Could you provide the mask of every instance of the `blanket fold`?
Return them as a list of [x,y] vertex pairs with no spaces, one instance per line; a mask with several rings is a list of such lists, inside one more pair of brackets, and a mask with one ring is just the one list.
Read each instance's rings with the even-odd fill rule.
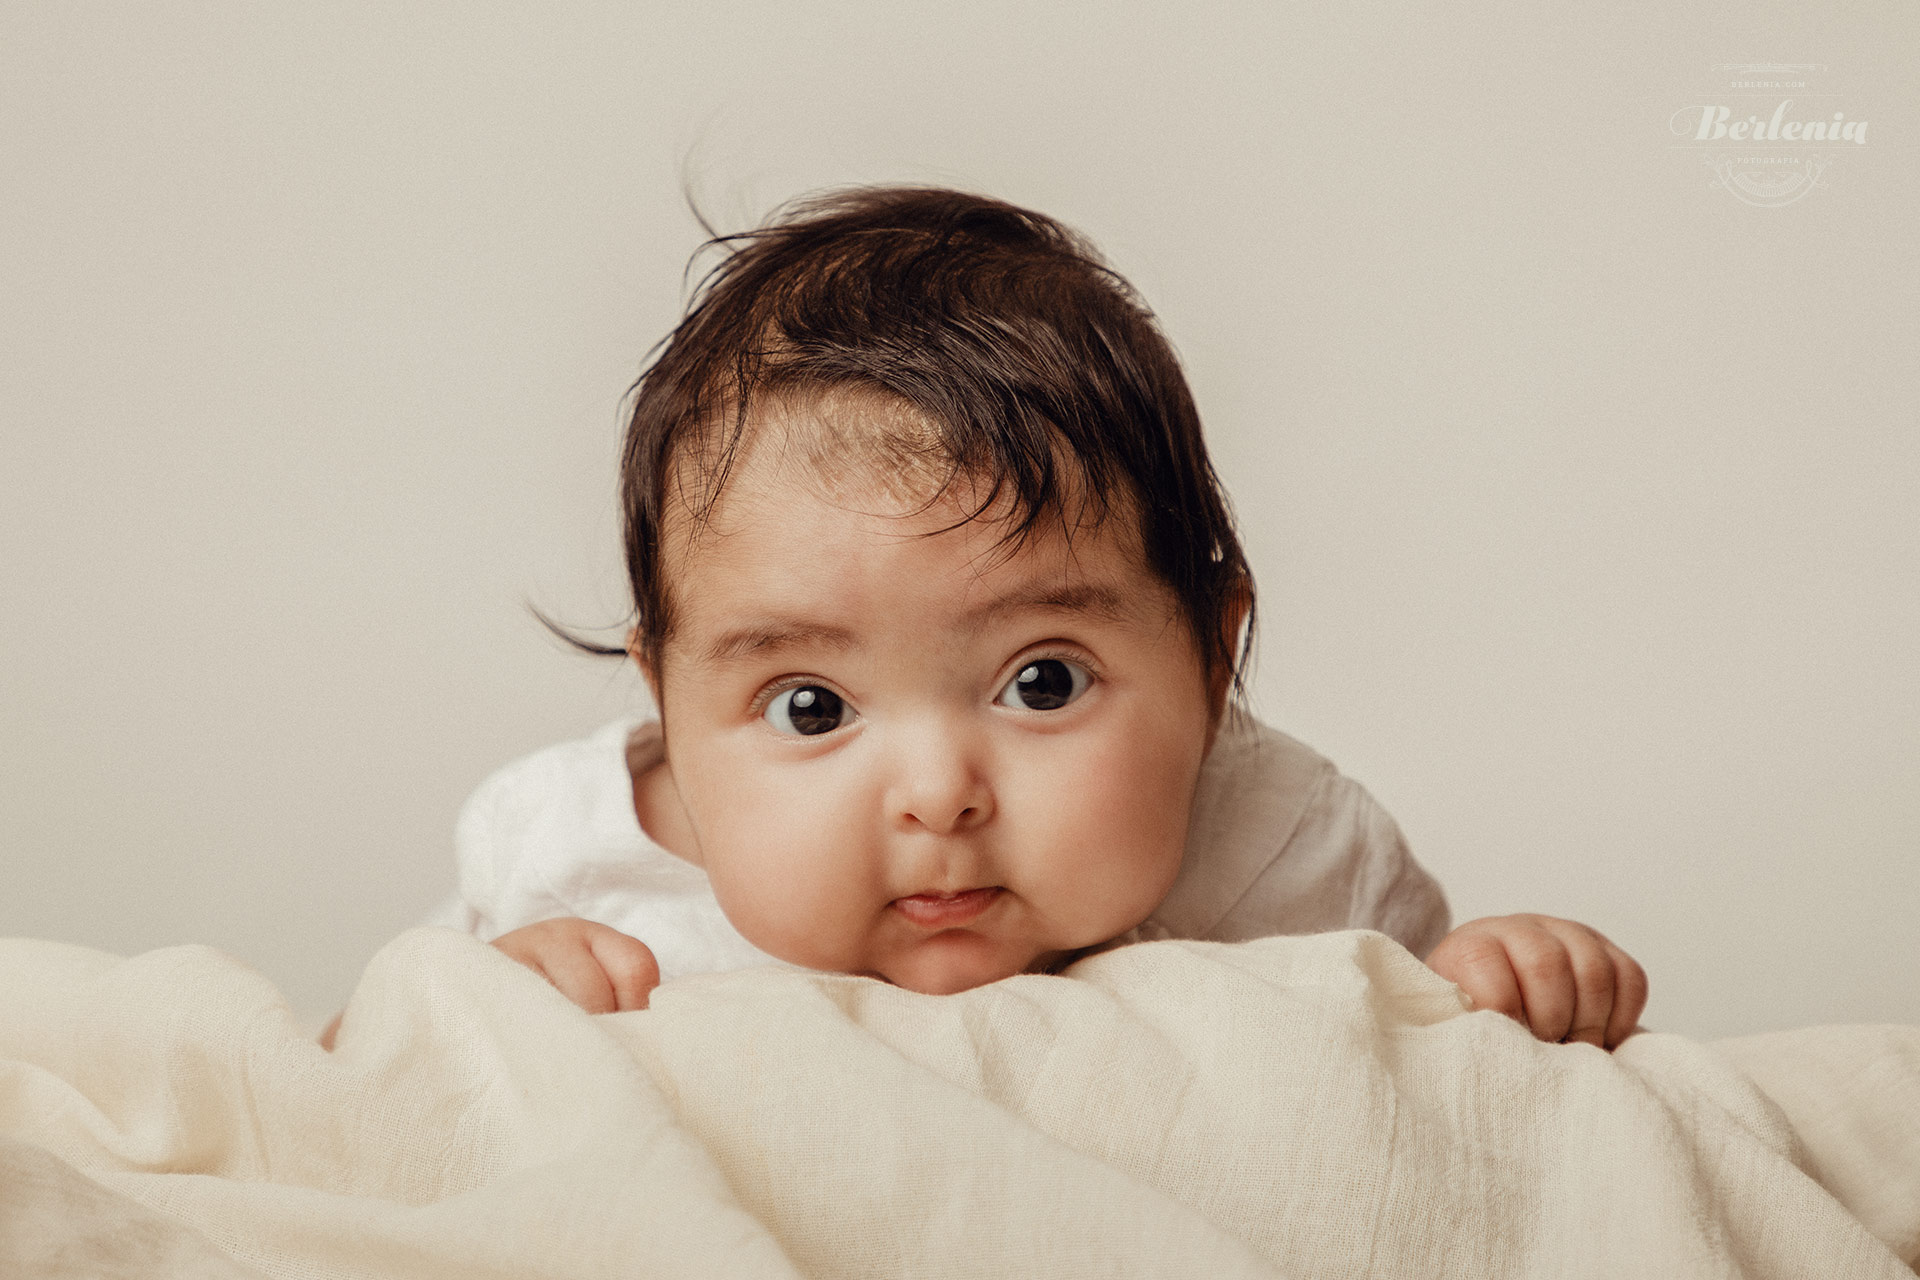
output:
[[[1587,1045],[1543,1045],[1500,1014],[1465,1012],[1458,991],[1385,936],[1363,931],[1242,943],[1150,942],[1098,954],[1057,976],[1026,975],[953,996],[923,996],[865,978],[764,969],[679,979],[656,990],[649,1011],[590,1017],[496,950],[449,929],[402,934],[368,964],[330,1056],[308,1040],[271,983],[219,951],[181,946],[126,959],[51,942],[0,941],[0,1274],[62,1274],[48,1258],[97,1259],[70,1274],[317,1277],[874,1276],[1907,1276],[1920,1248],[1920,1028],[1823,1028],[1711,1045],[1642,1033],[1611,1056]],[[146,1269],[109,1270],[120,1224],[138,1224],[152,1255]]]

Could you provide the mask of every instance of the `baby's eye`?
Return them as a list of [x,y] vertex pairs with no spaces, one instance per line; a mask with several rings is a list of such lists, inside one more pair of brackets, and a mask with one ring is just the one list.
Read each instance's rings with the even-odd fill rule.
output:
[[1043,658],[1024,664],[995,701],[1001,705],[1040,711],[1058,709],[1080,696],[1091,683],[1091,674],[1080,664],[1059,658]]
[[802,685],[783,690],[769,702],[762,717],[783,733],[811,736],[827,733],[840,726],[848,712],[844,702],[836,693],[817,685]]

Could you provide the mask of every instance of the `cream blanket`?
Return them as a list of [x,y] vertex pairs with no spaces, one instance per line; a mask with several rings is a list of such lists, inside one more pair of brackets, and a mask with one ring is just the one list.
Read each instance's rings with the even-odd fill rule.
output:
[[1584,1045],[1546,1046],[1497,1013],[1463,1013],[1458,992],[1381,934],[1356,932],[1242,943],[1152,942],[1094,956],[1059,977],[1023,976],[955,996],[925,997],[867,979],[764,969],[683,979],[657,990],[651,1011],[590,1017],[498,952],[452,930],[418,929],[398,937],[366,969],[332,1056],[312,1045],[270,983],[218,951],[181,946],[128,959],[49,942],[0,942],[0,1276],[625,1277],[1902,1276],[1920,1251],[1920,1027],[1827,1028],[1709,1044],[1643,1033],[1612,1056]]

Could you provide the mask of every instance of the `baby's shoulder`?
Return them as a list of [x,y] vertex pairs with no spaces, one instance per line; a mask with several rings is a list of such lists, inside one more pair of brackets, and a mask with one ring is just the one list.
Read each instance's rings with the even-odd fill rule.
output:
[[644,719],[625,716],[584,737],[553,744],[514,759],[485,777],[463,804],[455,832],[462,858],[518,858],[530,849],[553,844],[571,846],[585,838],[597,844],[608,838],[624,840],[638,833],[633,813],[626,750],[628,739]]
[[1301,809],[1340,775],[1330,760],[1307,744],[1255,718],[1249,713],[1225,721],[1202,765],[1197,801],[1214,807],[1249,800]]

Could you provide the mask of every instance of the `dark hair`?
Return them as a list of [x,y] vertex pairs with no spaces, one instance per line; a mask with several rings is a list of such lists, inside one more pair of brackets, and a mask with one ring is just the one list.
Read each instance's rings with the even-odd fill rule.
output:
[[[1064,516],[1064,501],[1077,488],[1106,516],[1116,501],[1138,520],[1147,567],[1173,590],[1196,640],[1210,689],[1230,675],[1234,710],[1243,711],[1253,632],[1253,582],[1177,359],[1147,306],[1086,239],[1050,218],[995,199],[948,189],[883,185],[833,189],[788,202],[755,230],[722,236],[694,209],[709,237],[688,265],[710,248],[726,253],[693,290],[683,320],[653,348],[634,388],[621,480],[626,559],[635,607],[635,649],[656,670],[675,625],[674,603],[661,562],[664,515],[676,466],[697,459],[707,474],[702,520],[723,488],[755,397],[795,391],[880,390],[905,401],[926,418],[949,473],[979,478],[989,491],[976,517],[1010,488],[1013,501],[1003,542],[1017,547],[1044,515]],[[1235,597],[1246,602],[1244,645],[1231,622]],[[564,640],[599,654],[625,652],[582,642],[553,627]]]

